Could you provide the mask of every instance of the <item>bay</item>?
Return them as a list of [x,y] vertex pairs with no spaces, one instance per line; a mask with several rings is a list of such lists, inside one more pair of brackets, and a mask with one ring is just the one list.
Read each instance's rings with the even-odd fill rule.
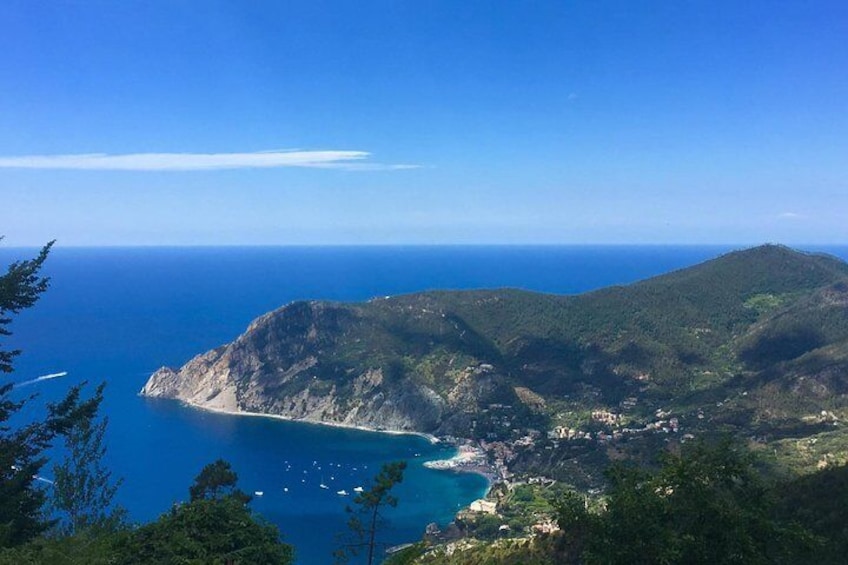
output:
[[[108,382],[104,412],[108,419],[108,464],[124,481],[118,497],[134,521],[150,521],[187,495],[188,485],[203,465],[221,457],[231,462],[245,491],[264,491],[251,506],[281,529],[286,539],[296,546],[299,564],[328,563],[347,522],[344,507],[351,501],[335,492],[365,485],[383,463],[404,458],[411,464],[397,491],[400,503],[385,530],[387,543],[418,540],[427,522],[447,523],[456,510],[486,492],[483,477],[425,469],[421,462],[451,455],[451,449],[416,436],[402,436],[204,412],[169,401],[144,399],[136,393],[159,365],[179,366],[195,355],[236,338],[255,317],[294,300],[313,299],[351,301],[430,289],[515,287],[538,291],[569,294],[615,284],[623,284],[707,260],[731,249],[725,246],[415,247],[57,248],[51,253],[44,271],[52,278],[51,287],[35,307],[20,314],[12,326],[14,335],[2,345],[23,349],[12,380],[19,382],[66,370],[69,375],[20,388],[21,394],[39,393],[30,410],[61,397],[70,385],[81,381]],[[34,255],[36,250],[0,248],[0,265]],[[848,247],[815,248],[848,258]]]

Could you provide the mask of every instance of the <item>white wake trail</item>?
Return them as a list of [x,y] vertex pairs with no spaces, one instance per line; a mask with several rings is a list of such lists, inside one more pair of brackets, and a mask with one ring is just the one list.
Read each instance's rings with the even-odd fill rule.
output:
[[[38,481],[46,483],[51,485],[55,485],[55,481],[42,477],[38,475],[32,475],[32,478]],[[16,472],[21,471],[20,467],[19,467],[15,465],[11,465],[11,469]]]
[[49,380],[66,376],[68,373],[66,370],[61,372],[53,373],[37,377],[37,378],[22,382],[15,385],[15,388],[19,388],[25,386],[31,385],[42,381]]

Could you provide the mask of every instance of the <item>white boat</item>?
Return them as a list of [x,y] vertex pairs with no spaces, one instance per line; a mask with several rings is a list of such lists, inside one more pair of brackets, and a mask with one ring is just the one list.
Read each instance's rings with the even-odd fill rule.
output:
[[255,491],[254,494],[255,496],[260,497],[264,495],[264,492],[262,491]]
[[348,496],[349,493],[345,490],[340,490],[336,492],[338,493],[337,494],[341,496]]
[[329,488],[326,484],[322,483],[318,486],[320,486],[320,488],[325,489],[329,489]]
[[359,486],[358,486],[353,489],[354,492],[360,493],[364,492],[364,491],[363,487]]

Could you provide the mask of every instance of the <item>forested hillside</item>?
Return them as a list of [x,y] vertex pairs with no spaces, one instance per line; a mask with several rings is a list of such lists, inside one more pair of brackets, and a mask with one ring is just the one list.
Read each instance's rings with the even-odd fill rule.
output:
[[[677,437],[727,431],[771,444],[780,464],[812,468],[823,460],[843,460],[847,454],[838,423],[845,414],[848,337],[848,265],[835,258],[769,245],[728,254],[705,263],[627,286],[608,288],[576,296],[557,296],[514,290],[440,291],[374,299],[365,303],[297,302],[258,318],[237,341],[199,356],[179,370],[162,369],[151,378],[142,394],[175,398],[206,408],[276,414],[293,418],[510,442],[530,434],[541,455],[514,448],[511,463],[516,469],[558,476],[574,475],[573,463],[586,455],[589,468],[607,459],[585,448],[585,439],[609,438],[616,450],[634,451],[620,439],[634,440],[651,453],[651,431],[673,430]],[[820,439],[801,450],[795,440],[816,437]]]

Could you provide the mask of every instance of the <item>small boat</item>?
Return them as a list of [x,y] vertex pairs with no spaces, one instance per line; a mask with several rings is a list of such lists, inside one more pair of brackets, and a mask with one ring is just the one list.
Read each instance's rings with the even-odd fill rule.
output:
[[288,490],[288,487],[284,487],[283,490],[284,492],[288,492],[289,488]]
[[262,491],[256,491],[255,490],[254,495],[258,497],[262,497],[264,494],[264,492]]
[[364,492],[364,491],[363,487],[359,486],[358,486],[353,489],[354,492],[360,493]]
[[320,486],[320,488],[325,489],[329,489],[329,488],[326,484],[322,483],[318,486]]
[[345,490],[340,490],[336,492],[338,493],[337,494],[341,496],[348,496],[349,493]]

